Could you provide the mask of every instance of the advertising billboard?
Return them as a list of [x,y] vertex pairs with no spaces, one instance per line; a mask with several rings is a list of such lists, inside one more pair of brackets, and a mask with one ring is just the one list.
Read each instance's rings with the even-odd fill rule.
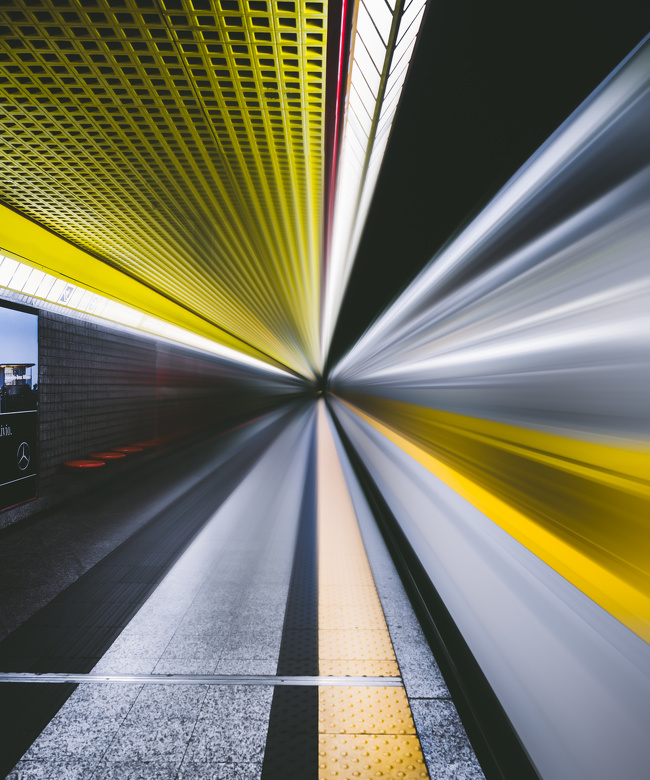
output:
[[28,311],[11,307],[0,301],[0,510],[36,497],[37,481],[37,429],[38,407],[38,315]]

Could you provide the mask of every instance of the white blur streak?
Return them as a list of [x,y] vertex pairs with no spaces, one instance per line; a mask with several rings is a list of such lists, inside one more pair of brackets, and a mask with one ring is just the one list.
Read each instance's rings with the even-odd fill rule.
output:
[[374,191],[410,61],[426,6],[426,0],[413,0],[404,3],[394,44],[389,48],[389,37],[395,14],[400,14],[400,4],[396,3],[394,11],[383,0],[360,0],[356,28],[353,32],[352,50],[354,55],[350,69],[349,89],[347,94],[343,136],[336,186],[332,238],[326,276],[321,343],[322,361],[327,355],[343,298]]
[[566,122],[500,192],[466,230],[444,249],[341,361],[332,374],[333,385],[480,416],[509,417],[554,425],[571,416],[581,417],[576,427],[606,427],[627,434],[640,418],[650,424],[648,402],[650,336],[650,43],[648,38]]
[[335,400],[334,410],[436,588],[508,715],[541,777],[550,780],[646,780],[650,763],[650,743],[647,730],[650,719],[650,647],[416,461]]
[[167,341],[218,357],[228,362],[249,367],[289,379],[294,378],[290,373],[187,330],[146,314],[128,306],[91,292],[6,256],[0,255],[0,287],[34,299],[31,304],[38,308],[39,299],[63,308],[67,316],[86,319],[88,315],[135,330],[161,340]]

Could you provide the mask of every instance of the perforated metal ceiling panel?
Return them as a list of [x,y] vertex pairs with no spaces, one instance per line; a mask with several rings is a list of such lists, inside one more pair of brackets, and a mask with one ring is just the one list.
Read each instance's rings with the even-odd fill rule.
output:
[[2,89],[6,102],[1,117],[3,144],[0,197],[7,204],[302,373],[314,368],[318,349],[320,239],[327,3],[277,0],[16,0],[2,3]]

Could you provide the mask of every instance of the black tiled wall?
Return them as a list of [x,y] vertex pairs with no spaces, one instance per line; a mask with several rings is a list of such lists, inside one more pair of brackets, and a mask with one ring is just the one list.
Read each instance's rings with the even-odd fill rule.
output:
[[95,322],[78,320],[47,310],[39,310],[39,483],[37,499],[0,512],[0,529],[62,500],[115,473],[115,469],[108,466],[93,475],[71,472],[64,467],[64,461],[88,457],[92,453],[144,439],[176,432],[209,431],[215,425],[267,405],[272,399],[267,388],[258,386],[242,373],[199,353]]
[[66,460],[84,457],[93,452],[155,435],[156,413],[156,343],[123,332],[113,331],[94,323],[82,322],[46,311],[39,314],[39,445],[41,490],[45,492],[49,480]]

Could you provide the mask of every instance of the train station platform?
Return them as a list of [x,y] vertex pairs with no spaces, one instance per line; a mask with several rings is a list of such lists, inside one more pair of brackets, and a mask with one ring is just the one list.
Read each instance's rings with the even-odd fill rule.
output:
[[6,594],[0,645],[0,695],[9,720],[5,728],[0,771],[10,778],[197,778],[250,779],[369,778],[483,778],[482,771],[324,402],[293,404],[168,458],[159,471],[122,491],[111,488],[48,513],[4,536],[0,574]]

